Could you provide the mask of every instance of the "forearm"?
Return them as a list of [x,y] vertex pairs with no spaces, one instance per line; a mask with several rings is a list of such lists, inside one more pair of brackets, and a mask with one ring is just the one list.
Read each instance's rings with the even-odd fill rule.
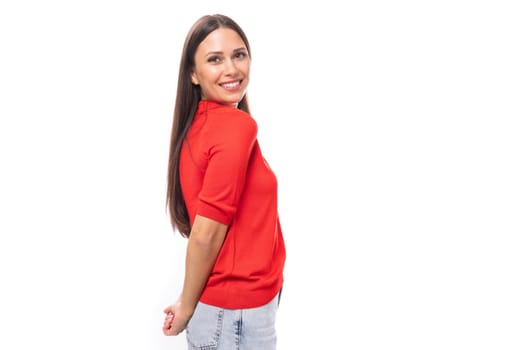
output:
[[184,284],[181,296],[181,302],[184,308],[193,308],[199,299],[211,271],[220,247],[216,245],[206,247],[194,242],[190,238],[187,249]]
[[197,218],[192,229],[188,242],[186,256],[184,284],[180,299],[182,309],[187,313],[192,314],[209,277],[223,242],[226,233],[227,227],[223,225],[205,218]]

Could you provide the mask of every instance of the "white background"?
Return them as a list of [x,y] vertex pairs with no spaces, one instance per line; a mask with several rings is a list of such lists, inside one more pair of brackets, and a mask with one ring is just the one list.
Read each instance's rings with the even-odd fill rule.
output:
[[525,131],[524,124],[525,70],[525,14],[516,1],[302,1],[298,2],[202,1],[10,1],[0,4],[0,349],[185,349],[185,337],[168,338],[161,335],[162,309],[177,297],[183,277],[185,240],[171,231],[164,205],[167,155],[180,51],[188,29],[202,14],[223,13],[232,16],[246,31],[253,49],[252,77],[249,94],[263,152],[280,179],[280,211],[288,251],[283,298],[278,316],[279,349],[525,349],[525,243]]

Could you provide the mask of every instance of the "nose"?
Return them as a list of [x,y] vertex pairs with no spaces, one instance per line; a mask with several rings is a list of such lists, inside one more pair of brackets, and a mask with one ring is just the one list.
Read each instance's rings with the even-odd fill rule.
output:
[[226,61],[225,59],[225,68],[224,70],[225,74],[230,75],[234,75],[237,71],[236,63],[231,59],[227,59]]

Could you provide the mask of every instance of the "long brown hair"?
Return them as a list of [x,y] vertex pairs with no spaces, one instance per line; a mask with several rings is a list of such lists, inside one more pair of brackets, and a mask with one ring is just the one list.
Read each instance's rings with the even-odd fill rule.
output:
[[[197,20],[190,30],[186,37],[181,57],[171,136],[168,167],[166,203],[173,229],[178,231],[184,237],[189,237],[191,228],[188,212],[182,193],[179,168],[180,154],[184,140],[191,125],[201,97],[200,86],[192,84],[191,74],[195,66],[195,53],[201,42],[212,32],[219,28],[225,27],[234,30],[241,38],[246,46],[249,55],[251,56],[250,46],[245,33],[237,23],[227,16],[216,14],[214,15],[206,15]],[[246,94],[238,104],[238,108],[250,114],[247,96]]]

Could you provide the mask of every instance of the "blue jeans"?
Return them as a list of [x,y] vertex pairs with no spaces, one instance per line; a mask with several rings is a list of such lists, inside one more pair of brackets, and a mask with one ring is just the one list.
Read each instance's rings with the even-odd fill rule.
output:
[[267,304],[260,307],[244,309],[225,309],[209,305],[199,302],[196,307],[195,311],[186,328],[186,336],[189,350],[276,350],[276,331],[275,327],[276,315],[280,297],[280,292],[272,301]]

